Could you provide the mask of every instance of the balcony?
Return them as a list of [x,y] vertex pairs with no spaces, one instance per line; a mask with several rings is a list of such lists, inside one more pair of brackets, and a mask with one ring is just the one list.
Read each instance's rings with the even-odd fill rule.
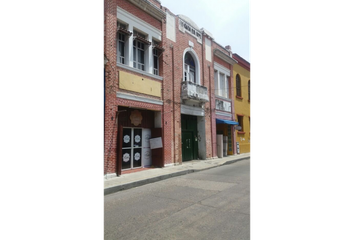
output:
[[192,82],[182,82],[182,87],[181,96],[183,100],[190,100],[202,103],[208,102],[209,100],[207,89],[206,87],[202,86],[199,85]]

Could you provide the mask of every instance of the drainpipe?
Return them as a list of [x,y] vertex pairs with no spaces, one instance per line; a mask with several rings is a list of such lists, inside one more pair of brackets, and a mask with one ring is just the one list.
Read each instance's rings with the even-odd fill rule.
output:
[[[172,54],[172,98],[173,116],[173,138],[175,143],[176,138],[175,137],[175,122],[176,124],[175,117],[175,105],[174,88],[174,66],[174,46],[171,44],[170,46]],[[174,149],[173,160],[174,166],[176,163],[176,149]]]
[[211,80],[210,69],[210,65],[208,65],[209,75],[209,87],[210,103],[210,115],[211,131],[211,137],[212,151],[212,155],[211,157],[215,156],[214,155],[213,140],[213,129],[212,124],[213,126],[212,117],[212,102],[211,87]]
[[203,80],[202,78],[203,82],[202,86],[204,86],[204,51],[205,41],[203,45],[202,43],[202,68]]

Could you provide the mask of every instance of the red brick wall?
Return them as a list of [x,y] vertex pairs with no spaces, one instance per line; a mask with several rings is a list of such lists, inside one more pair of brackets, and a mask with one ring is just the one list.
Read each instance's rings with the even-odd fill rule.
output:
[[150,0],[150,2],[159,8],[161,7],[161,5],[158,1],[154,0]]
[[119,0],[118,2],[118,6],[123,9],[137,17],[149,24],[160,30],[161,30],[161,22],[144,11],[140,8],[129,2],[125,0]]
[[[215,98],[214,91],[214,71],[213,62],[206,61],[205,56],[205,44],[201,45],[193,36],[186,32],[182,33],[178,27],[178,17],[176,17],[176,43],[166,38],[166,21],[161,22],[134,5],[125,0],[105,0],[105,44],[104,48],[105,54],[109,61],[105,68],[106,85],[105,92],[106,99],[105,104],[105,124],[104,128],[105,142],[105,151],[104,155],[105,165],[105,173],[115,173],[117,160],[117,128],[115,116],[119,106],[128,106],[135,108],[147,109],[161,112],[164,164],[182,163],[181,140],[182,140],[181,131],[181,84],[183,80],[183,54],[185,49],[189,47],[189,41],[193,42],[194,46],[193,49],[196,53],[199,60],[201,85],[208,88],[210,102],[207,102],[204,107],[205,113],[206,153],[207,158],[215,157],[217,155],[216,148]],[[162,31],[162,40],[161,44],[165,50],[160,58],[160,74],[163,78],[162,82],[162,94],[161,98],[148,96],[134,92],[134,95],[140,95],[163,101],[163,106],[159,105],[116,98],[116,92],[130,92],[119,88],[118,70],[126,71],[136,75],[140,75],[138,73],[117,67],[116,64],[116,38],[117,4],[122,8]],[[212,60],[230,69],[231,96],[233,96],[233,85],[232,66],[219,58],[212,55]],[[229,53],[217,44],[213,42],[211,51],[217,48],[226,53]],[[159,81],[155,79],[144,76],[144,78]],[[232,104],[232,114],[234,114],[234,109]],[[155,4],[155,0],[150,0]]]
[[220,59],[219,57],[215,56],[214,57],[214,61],[221,65],[230,70],[230,64]]

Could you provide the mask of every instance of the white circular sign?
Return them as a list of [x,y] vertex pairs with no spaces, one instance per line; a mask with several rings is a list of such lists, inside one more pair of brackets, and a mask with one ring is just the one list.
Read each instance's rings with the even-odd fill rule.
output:
[[136,135],[135,138],[135,142],[139,143],[141,139],[139,135]]
[[140,153],[135,153],[134,157],[136,161],[140,160]]
[[125,143],[127,143],[131,140],[130,139],[129,135],[125,135],[123,139]]
[[124,162],[128,162],[130,159],[130,155],[127,153],[126,152],[123,156],[123,160]]

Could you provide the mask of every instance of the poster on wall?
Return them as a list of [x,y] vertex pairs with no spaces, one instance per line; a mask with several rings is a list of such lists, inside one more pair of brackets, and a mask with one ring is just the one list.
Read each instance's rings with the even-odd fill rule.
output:
[[157,137],[159,138],[151,138],[150,141],[150,148],[153,149],[162,148],[162,141],[161,137]]
[[151,136],[151,130],[149,129],[143,129],[142,132],[142,155],[143,165],[144,167],[151,166],[152,162],[151,157],[150,140]]

